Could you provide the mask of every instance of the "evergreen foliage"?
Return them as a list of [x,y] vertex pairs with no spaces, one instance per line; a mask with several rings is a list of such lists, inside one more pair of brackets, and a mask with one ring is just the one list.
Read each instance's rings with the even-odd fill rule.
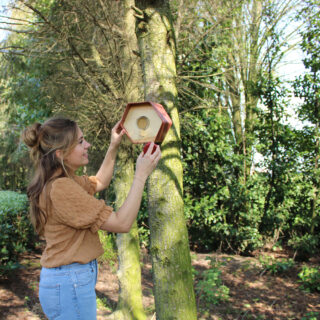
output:
[[30,222],[28,216],[28,203],[26,194],[21,194],[11,191],[0,191],[0,248],[1,246],[0,255],[0,275],[6,275],[11,271],[19,267],[19,256],[27,250],[35,248],[35,236]]
[[302,289],[308,292],[320,292],[320,269],[316,267],[312,267],[304,266],[303,267],[301,271],[298,275],[301,286]]

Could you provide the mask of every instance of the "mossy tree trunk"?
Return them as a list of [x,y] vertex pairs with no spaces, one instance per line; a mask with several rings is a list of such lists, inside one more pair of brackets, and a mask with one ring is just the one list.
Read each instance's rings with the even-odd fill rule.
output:
[[[141,281],[140,250],[139,239],[137,223],[135,222],[128,234],[117,234],[117,242],[119,267],[117,272],[120,290],[117,309],[111,316],[112,319],[135,320],[146,320],[146,315],[143,308],[142,299]],[[122,81],[125,92],[125,101],[130,102],[141,100],[141,83],[142,81],[140,63],[139,58],[133,53],[138,51],[138,46],[135,31],[135,21],[134,12],[131,8],[134,4],[134,0],[126,0],[122,2],[124,7],[123,28],[123,41],[121,63],[123,72],[122,73],[123,77]],[[119,150],[115,174],[116,207],[120,208],[126,198],[132,184],[134,173],[134,158],[131,143],[125,136]]]
[[162,156],[157,168],[148,179],[149,218],[151,237],[151,244],[150,249],[152,258],[156,312],[157,319],[166,320],[172,319],[187,320],[197,318],[191,268],[190,250],[189,250],[187,229],[184,217],[183,190],[182,177],[183,173],[180,152],[180,129],[178,111],[175,105],[175,100],[177,96],[177,91],[175,83],[176,72],[174,31],[171,23],[169,1],[144,1],[136,1],[137,33],[144,79],[145,99],[161,103],[166,109],[173,121],[173,125],[161,146]]
[[[146,318],[142,303],[141,277],[140,258],[140,251],[138,229],[136,221],[128,234],[117,234],[118,261],[119,263],[117,274],[119,282],[119,296],[117,310],[111,315],[110,319],[120,319],[127,320],[136,319],[138,320]],[[116,207],[119,208],[124,201],[130,189],[133,180],[134,170],[133,156],[130,151],[132,149],[129,140],[124,138],[125,141],[122,143],[118,154],[117,164],[115,172],[115,177]]]

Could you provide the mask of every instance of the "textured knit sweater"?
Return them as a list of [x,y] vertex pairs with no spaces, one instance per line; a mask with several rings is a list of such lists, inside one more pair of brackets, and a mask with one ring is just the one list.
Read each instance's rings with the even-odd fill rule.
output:
[[44,237],[46,241],[46,246],[40,261],[42,266],[48,268],[56,267],[76,262],[84,264],[98,257],[103,253],[103,249],[99,239],[98,231],[100,227],[107,218],[112,213],[113,209],[105,204],[104,200],[98,200],[93,196],[96,191],[96,182],[95,177],[81,176],[75,176],[71,178],[64,177],[55,179],[53,183],[49,183],[47,189],[43,191],[40,197],[40,208],[47,213],[47,221],[44,228]]

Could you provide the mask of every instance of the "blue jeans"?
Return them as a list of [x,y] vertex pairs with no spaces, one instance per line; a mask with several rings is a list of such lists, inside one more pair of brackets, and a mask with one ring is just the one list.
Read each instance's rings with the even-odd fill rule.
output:
[[96,259],[86,264],[74,263],[54,268],[42,268],[40,276],[39,291],[39,297],[42,308],[49,320],[96,320],[96,298],[95,287],[97,279],[97,264]]

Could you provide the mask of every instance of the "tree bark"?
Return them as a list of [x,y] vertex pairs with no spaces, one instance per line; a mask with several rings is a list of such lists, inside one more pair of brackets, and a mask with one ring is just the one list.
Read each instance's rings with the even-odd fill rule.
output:
[[[120,289],[117,310],[111,315],[110,319],[120,319],[127,320],[136,319],[138,320],[146,318],[142,303],[141,277],[140,258],[140,249],[137,223],[135,222],[128,234],[117,234],[118,261],[119,265],[117,273]],[[122,144],[119,150],[115,175],[116,207],[119,208],[124,201],[130,189],[134,174],[134,170],[133,157],[130,153],[130,143],[125,137],[126,141]]]
[[[315,148],[315,157],[314,168],[313,189],[313,193],[311,211],[311,226],[310,233],[313,234],[315,229],[317,216],[318,214],[317,210],[319,195],[319,177],[318,173],[319,167],[319,163],[320,153],[319,155],[320,147],[320,137],[319,122],[317,122],[315,128],[315,141],[316,139]],[[317,99],[315,103],[315,111],[316,119],[319,119],[319,100]],[[314,75],[314,80],[316,77],[314,73]]]
[[[147,318],[143,308],[142,299],[140,256],[140,247],[137,223],[135,222],[128,234],[117,234],[117,242],[119,266],[117,272],[120,290],[117,309],[112,315],[112,319],[135,320],[143,320]],[[122,79],[124,90],[125,101],[130,102],[138,101],[142,97],[141,83],[142,81],[140,63],[139,58],[133,53],[138,51],[138,45],[135,32],[135,21],[134,12],[131,8],[134,4],[134,0],[126,0],[122,2],[124,6],[123,29],[123,37],[122,58],[121,62],[122,68]],[[115,177],[116,205],[118,209],[126,198],[132,184],[134,173],[134,166],[131,143],[124,136],[124,140],[119,151]]]
[[137,6],[136,11],[138,20],[137,25],[137,31],[144,79],[145,99],[161,103],[166,109],[173,121],[173,125],[161,146],[162,156],[157,168],[148,179],[149,217],[151,239],[150,253],[152,257],[155,301],[157,319],[167,320],[172,319],[197,319],[191,268],[190,252],[188,242],[188,237],[184,214],[182,174],[183,174],[180,152],[180,128],[178,112],[175,103],[177,92],[175,81],[176,74],[174,33],[170,19],[169,1],[153,1],[136,1]]

